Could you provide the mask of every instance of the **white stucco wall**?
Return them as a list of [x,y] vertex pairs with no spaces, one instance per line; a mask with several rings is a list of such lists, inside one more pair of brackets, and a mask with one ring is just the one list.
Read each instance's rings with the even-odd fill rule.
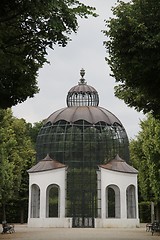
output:
[[[98,218],[95,219],[95,227],[99,228],[106,227],[139,227],[138,204],[137,181],[137,174],[132,174],[113,171],[108,170],[103,168],[99,168],[97,177],[99,178],[98,183],[98,206],[101,207],[101,211],[98,212]],[[65,227],[69,228],[72,227],[72,218],[65,218],[66,181],[66,169],[64,168],[57,169],[48,171],[33,173],[29,173],[29,202],[28,225],[30,227]],[[119,187],[120,191],[120,207],[121,211],[120,214],[120,218],[106,218],[106,188],[110,185],[115,185]],[[46,218],[46,195],[47,187],[52,184],[55,184],[59,186],[60,191],[59,196],[59,218]],[[128,219],[127,216],[126,190],[129,185],[134,185],[136,191],[135,195],[136,199],[136,219]],[[34,184],[38,185],[40,189],[40,218],[31,218],[31,186]]]
[[[70,221],[71,220],[65,219],[65,203],[66,195],[65,197],[66,183],[66,169],[64,168],[58,168],[60,169],[56,169],[47,171],[33,173],[29,173],[29,204],[28,221],[28,225],[31,227],[41,227],[49,225],[53,227],[54,225],[57,227],[63,227],[65,226],[70,227]],[[52,184],[55,184],[59,186],[59,218],[46,218],[46,195],[47,187]],[[40,217],[38,218],[31,218],[31,187],[34,183],[35,184],[39,186],[40,190]]]
[[[99,173],[101,177],[101,218],[97,219],[95,223],[96,227],[124,227],[128,226],[129,227],[138,227],[139,223],[138,205],[138,201],[137,180],[137,174],[135,174],[120,172],[108,170],[108,169],[101,168],[100,167],[98,175]],[[120,218],[115,219],[111,218],[106,218],[106,187],[110,185],[115,185],[119,187],[120,191]],[[126,193],[127,187],[130,185],[134,185],[135,187],[136,208],[136,219],[128,219],[127,216],[127,210]]]

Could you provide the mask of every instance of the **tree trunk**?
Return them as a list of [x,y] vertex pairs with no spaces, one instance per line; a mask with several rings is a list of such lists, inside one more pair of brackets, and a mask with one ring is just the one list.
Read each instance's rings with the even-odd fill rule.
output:
[[4,221],[6,221],[6,210],[5,203],[2,203],[2,208],[3,216],[2,214],[3,220]]
[[160,201],[158,204],[157,202],[156,209],[156,220],[159,221],[160,221]]
[[154,202],[151,202],[151,222],[152,224],[155,220],[155,207]]
[[21,208],[21,212],[20,217],[21,215],[20,219],[21,217],[20,222],[22,225],[24,222],[24,210],[25,209]]

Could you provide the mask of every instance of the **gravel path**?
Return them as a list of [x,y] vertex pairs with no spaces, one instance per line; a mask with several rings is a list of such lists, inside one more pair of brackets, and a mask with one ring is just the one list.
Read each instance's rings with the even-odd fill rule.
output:
[[160,236],[157,232],[152,236],[151,232],[146,232],[145,229],[145,225],[143,225],[139,228],[134,228],[136,229],[130,228],[131,229],[125,228],[74,228],[68,229],[70,228],[28,228],[27,225],[15,225],[15,230],[16,232],[12,234],[0,234],[0,239],[4,239],[9,240],[9,239],[16,240],[83,240],[116,240],[160,240]]

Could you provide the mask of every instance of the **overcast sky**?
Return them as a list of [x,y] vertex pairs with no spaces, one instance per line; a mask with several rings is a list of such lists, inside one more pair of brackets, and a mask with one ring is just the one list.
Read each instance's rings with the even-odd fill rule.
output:
[[96,6],[98,15],[100,16],[96,18],[91,17],[87,20],[83,19],[79,19],[79,29],[77,34],[71,34],[72,41],[65,48],[55,47],[54,51],[49,50],[48,59],[51,63],[46,65],[39,71],[38,84],[40,91],[34,98],[29,99],[22,103],[12,108],[14,116],[19,118],[23,118],[28,122],[32,123],[40,121],[46,118],[55,111],[66,106],[66,96],[71,87],[77,85],[80,78],[80,69],[84,68],[86,72],[85,77],[87,84],[93,86],[98,91],[100,100],[99,106],[103,107],[110,111],[117,116],[122,123],[126,130],[129,138],[130,139],[135,137],[140,129],[139,122],[145,118],[143,114],[137,112],[132,108],[127,107],[123,101],[114,96],[114,91],[115,81],[110,75],[110,69],[105,60],[106,50],[102,43],[106,39],[101,31],[101,30],[106,29],[104,19],[109,19],[112,15],[111,7],[115,5],[116,1],[114,0],[84,0],[83,2],[87,5]]

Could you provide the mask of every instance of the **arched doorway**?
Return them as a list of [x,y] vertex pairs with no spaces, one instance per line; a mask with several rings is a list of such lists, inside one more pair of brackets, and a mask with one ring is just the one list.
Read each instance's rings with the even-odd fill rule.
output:
[[46,216],[47,218],[52,217],[59,217],[59,186],[55,184],[52,184],[47,187],[46,196]]
[[109,185],[108,187],[107,185],[106,192],[106,218],[120,218],[120,191],[118,187],[119,186],[113,185]]
[[135,186],[133,185],[129,185],[127,188],[126,192],[127,206],[127,218],[136,218],[136,201],[135,190]]

